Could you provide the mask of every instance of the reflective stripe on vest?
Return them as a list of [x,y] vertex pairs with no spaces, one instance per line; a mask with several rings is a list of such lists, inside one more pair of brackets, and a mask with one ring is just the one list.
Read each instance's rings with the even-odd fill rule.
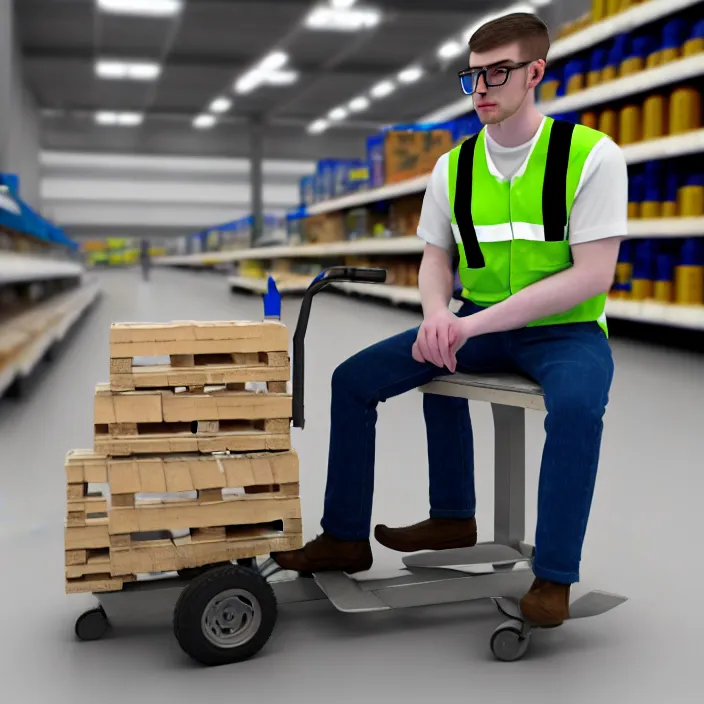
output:
[[[490,162],[484,130],[449,153],[449,197],[452,215],[452,229],[460,258],[459,274],[464,289],[463,296],[482,306],[493,305],[535,282],[570,267],[572,260],[569,238],[569,217],[588,156],[604,135],[583,126],[545,118],[525,163],[511,180],[502,179]],[[606,332],[604,310],[607,297],[604,293],[562,314],[531,323],[537,325],[576,322],[599,321]]]

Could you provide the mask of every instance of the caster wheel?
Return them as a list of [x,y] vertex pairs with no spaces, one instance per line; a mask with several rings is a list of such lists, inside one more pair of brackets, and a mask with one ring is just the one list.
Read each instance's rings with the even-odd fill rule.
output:
[[521,659],[527,651],[530,641],[531,635],[530,631],[523,633],[523,625],[520,621],[512,620],[501,625],[496,629],[491,638],[490,645],[492,652],[497,659],[504,662],[512,662]]
[[109,622],[106,614],[102,607],[97,607],[83,613],[77,620],[75,626],[75,633],[78,638],[83,641],[92,641],[101,639],[107,631],[109,626]]
[[251,657],[264,647],[273,632],[277,617],[277,602],[272,588],[259,574],[248,568],[233,565],[213,569],[193,579],[181,594],[174,610],[174,633],[181,647],[190,657],[206,666],[215,666],[239,662]]
[[246,567],[252,569],[256,569],[257,565],[255,558],[241,558],[237,560],[237,564],[243,567]]

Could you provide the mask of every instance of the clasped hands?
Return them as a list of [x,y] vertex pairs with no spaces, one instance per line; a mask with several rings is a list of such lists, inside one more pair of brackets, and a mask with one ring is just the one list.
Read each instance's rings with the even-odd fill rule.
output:
[[419,363],[431,363],[441,368],[446,367],[451,373],[455,373],[457,365],[456,353],[467,341],[471,335],[470,323],[471,317],[459,318],[446,307],[433,312],[425,318],[419,329],[417,337],[412,349],[412,357]]

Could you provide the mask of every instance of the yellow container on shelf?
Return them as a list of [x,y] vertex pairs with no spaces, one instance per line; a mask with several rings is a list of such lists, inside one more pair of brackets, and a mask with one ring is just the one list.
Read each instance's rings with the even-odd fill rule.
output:
[[618,125],[619,121],[616,111],[612,109],[606,109],[599,115],[599,130],[610,137],[614,142],[618,143],[619,139]]
[[646,279],[632,279],[631,298],[634,300],[647,300],[653,298],[654,294],[654,288],[653,281]]
[[557,99],[557,92],[560,86],[560,81],[556,79],[551,80],[547,80],[541,84],[540,91],[540,97],[541,101],[551,101]]
[[628,219],[640,219],[641,215],[641,204],[637,202],[628,202]]
[[607,16],[607,0],[592,0],[592,18],[593,22],[598,22],[604,20]]
[[621,109],[619,116],[619,144],[624,145],[633,144],[642,141],[642,131],[641,108],[637,105],[629,105]]
[[684,305],[695,305],[704,303],[704,268],[700,266],[678,266],[676,269],[675,295],[676,303]]
[[606,0],[606,16],[610,17],[619,13],[622,11],[623,0]]
[[661,51],[661,66],[671,62],[678,60],[681,56],[681,49],[676,47],[669,47],[671,48],[666,48]]
[[671,303],[674,299],[674,283],[671,281],[656,281],[654,283],[653,292],[655,300],[662,303]]
[[615,282],[619,284],[629,284],[632,278],[633,267],[631,262],[625,261],[621,261],[617,263],[615,278]]
[[641,72],[645,67],[645,60],[642,58],[637,56],[633,56],[626,59],[621,63],[620,70],[620,77],[623,77]]
[[602,70],[601,79],[603,83],[614,80],[619,77],[619,67],[614,65],[608,65]]
[[663,218],[674,218],[679,216],[679,210],[677,201],[666,201],[662,203],[662,208],[661,213]]
[[679,211],[682,217],[699,217],[704,216],[704,175],[693,175],[687,179],[684,186],[681,187],[678,192],[678,205]]
[[646,140],[658,139],[667,135],[669,130],[668,122],[669,110],[668,100],[665,96],[655,94],[646,99],[643,106],[643,139]]
[[670,130],[670,134],[679,134],[698,129],[701,124],[701,94],[696,88],[689,86],[684,86],[674,90],[670,98],[669,122]]
[[644,201],[641,205],[640,211],[642,219],[656,219],[662,217],[662,212],[661,203],[658,201]]
[[594,112],[584,112],[581,116],[581,124],[592,129],[598,129],[598,115]]
[[656,68],[662,65],[662,51],[658,50],[651,53],[648,57],[646,61],[646,69]]
[[688,57],[693,56],[698,54],[704,52],[704,37],[697,37],[687,41],[683,46],[682,51],[682,57]]

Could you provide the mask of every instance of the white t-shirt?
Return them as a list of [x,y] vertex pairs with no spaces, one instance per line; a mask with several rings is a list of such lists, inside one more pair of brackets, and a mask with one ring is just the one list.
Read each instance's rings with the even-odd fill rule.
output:
[[[569,241],[571,245],[579,244],[601,239],[626,235],[628,224],[628,177],[626,161],[622,151],[610,138],[604,137],[593,149],[586,162],[570,215],[569,226]],[[417,234],[428,243],[441,247],[451,252],[457,251],[451,227],[451,212],[448,187],[449,173],[449,154],[445,154],[437,162],[432,173],[424,198]],[[517,173],[529,155],[533,144],[541,134],[539,130],[531,141],[517,147],[506,148],[500,145],[485,132],[489,155],[497,170],[508,180]]]

